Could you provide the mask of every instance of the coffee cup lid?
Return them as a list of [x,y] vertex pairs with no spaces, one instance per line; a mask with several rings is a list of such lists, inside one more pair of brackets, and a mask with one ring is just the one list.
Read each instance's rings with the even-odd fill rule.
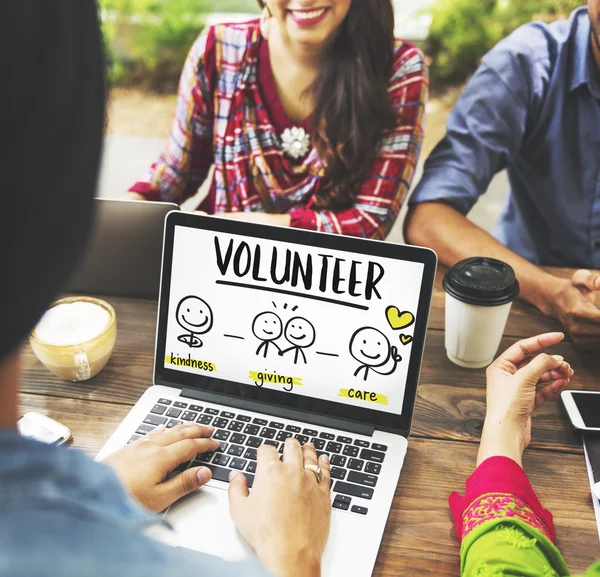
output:
[[485,257],[472,257],[458,263],[447,272],[443,280],[443,286],[446,292],[458,300],[470,304],[482,306],[500,306],[513,301],[519,295],[519,285],[512,267],[502,261]]

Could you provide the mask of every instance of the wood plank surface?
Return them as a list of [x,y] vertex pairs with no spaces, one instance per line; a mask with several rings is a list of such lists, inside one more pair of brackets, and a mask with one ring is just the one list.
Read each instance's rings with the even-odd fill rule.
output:
[[[473,370],[459,367],[450,362],[445,353],[443,333],[436,331],[429,331],[418,391],[412,435],[452,440],[478,441],[485,412],[485,369]],[[561,402],[544,404],[534,415],[532,447],[581,453],[581,442],[573,432]],[[577,389],[597,390],[600,361],[596,353],[576,350],[570,342],[564,342],[551,349],[552,353],[563,355],[576,371],[568,388]],[[502,351],[518,340],[514,338],[503,338],[501,344]]]
[[[455,489],[462,490],[465,478],[473,471],[478,442],[485,413],[485,370],[468,370],[453,365],[446,357],[444,343],[444,292],[440,285],[445,270],[441,267],[438,273],[408,455],[388,522],[375,572],[376,576],[421,575],[443,576],[458,575],[458,542],[454,534],[447,504],[448,494]],[[38,410],[70,427],[74,437],[73,446],[94,456],[152,381],[157,302],[107,297],[117,312],[118,333],[115,351],[106,368],[96,378],[84,383],[66,383],[53,376],[37,360],[27,342],[23,348],[23,376],[21,411]],[[579,574],[600,555],[600,548],[580,440],[573,432],[560,403],[543,405],[534,418],[532,444],[525,457],[525,468],[542,501],[554,514],[560,546],[572,571]],[[560,328],[557,323],[520,301],[513,306],[500,348],[505,349],[520,338]],[[554,348],[552,352],[563,355],[576,371],[570,388],[597,390],[600,359],[595,353],[578,351],[567,341]],[[573,271],[564,268],[554,273],[567,278]]]
[[[107,366],[96,378],[84,383],[69,383],[56,378],[43,367],[35,357],[28,344],[24,348],[23,363],[24,371],[22,392],[66,398],[133,405],[152,382],[154,343],[154,310],[146,303],[114,302],[120,320],[115,350]],[[445,356],[444,335],[441,331],[429,330],[422,369],[413,425],[413,434],[417,436],[477,442],[485,412],[485,370],[464,369],[453,364]],[[581,443],[573,433],[560,403],[544,405],[535,416],[532,447],[581,453]],[[564,355],[576,372],[569,388],[597,390],[600,361],[594,353],[579,351],[567,342],[554,347],[553,352]],[[507,337],[502,340],[501,348],[505,349],[518,339]]]
[[[474,470],[477,448],[474,444],[435,440],[411,439],[409,449],[379,555],[375,575],[388,577],[406,575],[433,576],[459,576],[459,548],[447,504],[448,495],[454,490],[463,491],[465,478]],[[564,454],[555,456],[544,451],[528,450],[525,454],[524,467],[544,506],[553,512],[560,547],[573,574],[581,573],[600,556],[600,548],[583,456]]]
[[[429,439],[414,439],[410,440],[408,453],[387,525],[374,576],[420,575],[433,576],[458,575],[459,546],[453,528],[447,504],[448,495],[454,490],[463,491],[465,478],[474,470],[477,448],[477,444]],[[600,555],[600,549],[583,456],[570,454],[554,454],[547,451],[528,450],[525,455],[525,468],[543,504],[553,512],[560,546],[572,571],[580,573]],[[21,394],[21,410],[38,410],[70,427],[74,436],[73,447],[83,450],[93,457],[127,414],[130,406],[118,404],[26,394]],[[568,482],[568,494],[564,489]]]
[[130,410],[132,406],[120,404],[97,402],[92,402],[85,400],[20,393],[20,408],[21,414],[30,411],[37,411],[69,427],[72,433],[72,446],[85,452],[93,459]]

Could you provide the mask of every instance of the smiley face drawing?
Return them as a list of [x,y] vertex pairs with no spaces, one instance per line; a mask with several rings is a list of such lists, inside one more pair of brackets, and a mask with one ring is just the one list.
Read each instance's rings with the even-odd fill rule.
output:
[[284,334],[285,338],[292,346],[278,353],[282,356],[291,351],[294,351],[294,364],[297,364],[300,354],[305,364],[308,363],[303,349],[310,347],[315,341],[316,335],[314,326],[306,319],[302,317],[292,317],[286,324]]
[[349,347],[350,353],[354,359],[361,363],[354,373],[355,378],[359,375],[361,371],[364,371],[363,381],[366,381],[370,370],[382,375],[388,375],[394,372],[402,358],[398,353],[397,347],[391,346],[389,341],[385,335],[377,329],[370,327],[364,327],[359,329],[352,335]]
[[179,341],[186,344],[191,348],[199,348],[203,346],[203,341],[197,336],[208,333],[211,329],[213,325],[213,314],[209,305],[202,299],[196,296],[187,296],[180,301],[177,307],[176,314],[176,319],[179,325],[188,332],[177,337]]
[[253,321],[252,328],[253,333],[261,342],[256,351],[256,355],[263,353],[263,357],[266,358],[269,348],[271,344],[275,346],[280,353],[281,351],[279,346],[275,341],[280,338],[283,332],[283,325],[281,320],[277,314],[268,311],[258,314]]

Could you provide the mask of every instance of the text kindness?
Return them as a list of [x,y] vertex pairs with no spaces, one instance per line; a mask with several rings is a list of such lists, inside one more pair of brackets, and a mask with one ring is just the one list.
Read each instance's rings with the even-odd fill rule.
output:
[[382,299],[376,285],[384,278],[384,268],[377,262],[369,261],[365,263],[358,260],[348,260],[328,254],[302,255],[291,249],[279,249],[275,247],[264,249],[257,243],[231,239],[226,243],[216,235],[214,241],[217,266],[222,276],[235,277],[258,283],[272,283],[278,286],[289,287],[309,292],[332,293],[336,295],[344,294],[369,301],[374,298]]

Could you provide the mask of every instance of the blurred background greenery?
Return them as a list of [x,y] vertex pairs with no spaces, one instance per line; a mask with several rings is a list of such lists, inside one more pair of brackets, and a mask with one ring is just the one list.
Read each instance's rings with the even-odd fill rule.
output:
[[[258,16],[259,10],[257,0],[99,0],[102,12],[103,25],[110,61],[110,78],[113,83],[122,86],[137,86],[161,92],[175,91],[182,63],[192,43],[215,12],[220,14],[235,13]],[[430,59],[433,87],[462,83],[476,68],[481,58],[493,45],[520,25],[533,20],[551,21],[560,18],[566,18],[573,9],[583,4],[581,0],[394,0],[398,8],[424,2],[430,21],[428,38],[408,38],[418,42]]]
[[583,4],[582,0],[438,0],[429,8],[432,18],[428,36],[424,46],[425,51],[431,60],[430,72],[434,83],[462,83],[477,67],[482,56],[500,40],[509,34],[522,24],[536,19],[548,22],[561,18],[567,18],[571,11]]
[[[125,190],[142,175],[163,150],[172,125],[176,104],[177,84],[184,60],[192,44],[203,28],[213,23],[248,19],[259,16],[258,2],[254,0],[99,0],[102,12],[103,28],[110,61],[111,86],[107,114],[107,135],[99,195],[108,198],[120,198]],[[565,17],[585,0],[392,0],[395,8],[396,36],[416,43],[425,51],[430,65],[432,90],[426,106],[426,126],[415,184],[424,161],[445,133],[447,119],[466,81],[476,68],[484,54],[498,41],[520,25],[533,19],[552,20]],[[471,213],[472,220],[486,230],[491,230],[505,201],[508,185],[505,175],[498,175],[484,198]],[[401,218],[388,240],[402,241]],[[353,0],[369,3],[373,0]],[[201,188],[200,196],[207,191]]]
[[182,65],[191,46],[214,12],[229,13],[260,14],[257,0],[99,0],[101,11],[105,40],[108,50],[110,69],[110,79],[113,84],[143,86],[159,91],[171,91],[175,89]]

